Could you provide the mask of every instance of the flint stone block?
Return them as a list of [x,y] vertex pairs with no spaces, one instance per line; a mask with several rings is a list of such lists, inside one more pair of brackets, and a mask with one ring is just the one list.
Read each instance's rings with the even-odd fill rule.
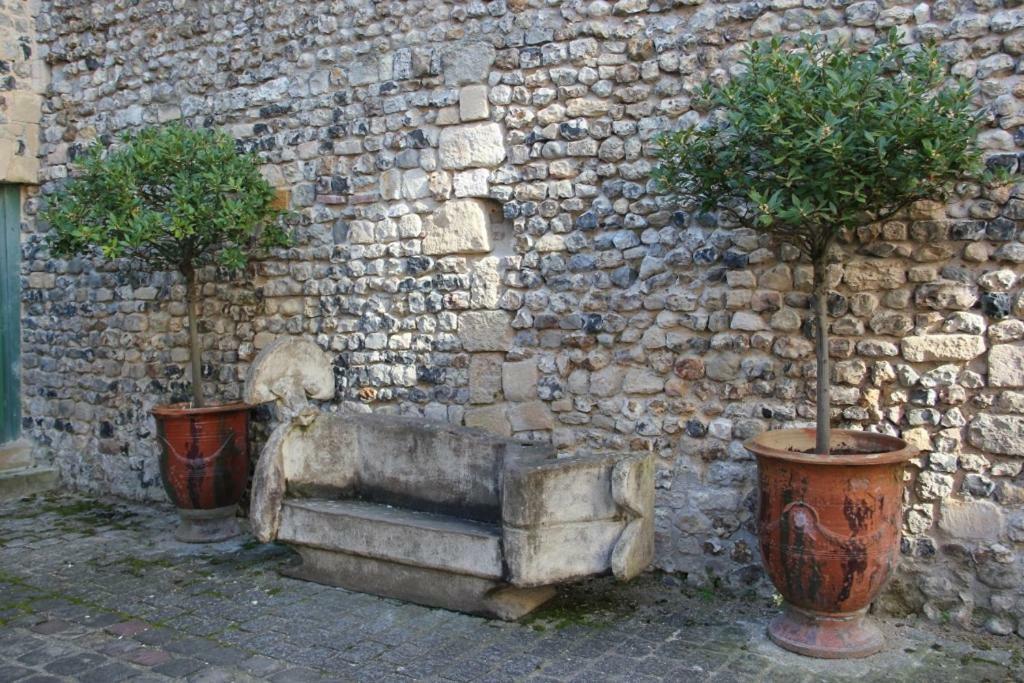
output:
[[935,309],[968,310],[978,301],[978,290],[976,286],[953,282],[926,283],[918,287],[915,294],[915,301],[919,305]]
[[477,167],[493,167],[502,163],[507,157],[500,125],[493,122],[487,122],[445,127],[439,136],[438,158],[441,168],[458,170]]
[[990,453],[1010,455],[1024,457],[1024,417],[1008,415],[979,414],[971,422],[968,428],[968,439],[972,445]]
[[478,199],[458,199],[445,202],[425,221],[422,248],[425,255],[438,255],[464,253],[489,253],[491,249],[489,229],[490,220],[486,205]]
[[1024,345],[1018,344],[996,344],[990,350],[988,356],[988,375],[990,385],[994,387],[1024,387]]
[[933,334],[929,335],[904,337],[901,341],[901,346],[903,357],[912,362],[945,361],[963,361],[970,360],[979,356],[985,352],[985,342],[983,337],[973,335],[957,334]]

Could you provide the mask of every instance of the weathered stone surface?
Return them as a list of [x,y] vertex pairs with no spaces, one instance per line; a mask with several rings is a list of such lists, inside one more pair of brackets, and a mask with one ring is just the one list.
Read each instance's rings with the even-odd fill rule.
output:
[[920,285],[915,292],[915,299],[918,304],[926,307],[939,309],[968,310],[978,301],[978,292],[975,286],[954,282],[939,282]]
[[487,96],[487,85],[471,85],[461,88],[459,96],[459,107],[460,119],[464,122],[473,121],[487,118],[489,114],[489,106]]
[[[613,455],[554,459],[551,450],[523,450],[516,443],[441,423],[393,417],[320,414],[308,429],[289,424],[278,427],[260,464],[270,463],[275,476],[257,476],[253,497],[261,540],[276,540],[296,546],[304,562],[288,571],[293,576],[433,605],[514,619],[543,600],[495,609],[483,600],[511,588],[533,588],[614,568],[617,575],[630,579],[650,562],[653,546],[653,455],[625,458]],[[507,405],[514,431],[550,428],[550,411],[542,401]],[[476,590],[466,581],[490,581]]]
[[489,71],[495,60],[495,50],[491,42],[475,41],[448,43],[441,56],[441,64],[444,78],[446,85],[459,85],[486,82]]
[[536,359],[529,359],[521,361],[504,363],[497,374],[501,382],[506,400],[513,401],[522,401],[535,400],[538,396],[538,382],[539,376]]
[[502,354],[475,353],[470,359],[469,376],[469,395],[470,403],[477,404],[486,404],[493,403],[501,396],[502,388],[502,366],[503,358]]
[[458,199],[445,202],[424,223],[423,254],[438,255],[464,253],[488,253],[491,249],[489,229],[490,220],[486,205],[476,199]]
[[408,509],[359,501],[316,499],[288,499],[283,503],[282,522],[277,537],[279,541],[304,546],[311,545],[324,550],[388,559],[403,564],[493,579],[502,578],[501,534],[494,530],[488,530],[470,521],[453,520]]
[[623,383],[622,388],[626,393],[645,394],[652,394],[660,392],[663,389],[665,381],[664,377],[647,369],[639,368],[632,368],[627,371]]
[[310,340],[297,338],[282,338],[265,347],[257,356],[248,371],[245,387],[244,400],[252,406],[276,400],[285,420],[299,415],[305,409],[307,398],[323,400],[333,398],[335,391],[335,379],[331,360],[323,350]]
[[946,500],[940,506],[938,524],[940,529],[954,538],[970,542],[998,541],[1003,535],[1005,527],[1005,519],[998,506],[988,501],[968,501]]
[[654,469],[651,454],[638,456],[581,456],[555,460],[536,466],[517,466],[507,471],[504,481],[503,518],[508,567],[514,584],[537,585],[614,569],[618,578],[629,579],[649,564],[653,548],[653,513]]
[[611,365],[602,369],[592,373],[590,380],[590,387],[591,391],[595,396],[602,397],[613,396],[621,390],[626,373],[626,368],[619,366]]
[[968,430],[968,439],[972,445],[983,450],[993,453],[1024,457],[1024,417],[1009,415],[999,415],[983,413],[976,416],[970,423]]
[[940,361],[967,361],[979,356],[985,352],[985,339],[979,336],[958,334],[942,335],[934,334],[932,335],[904,337],[901,341],[901,348],[904,358],[913,362]]
[[886,290],[898,287],[906,282],[906,267],[902,262],[893,260],[872,260],[846,264],[844,268],[843,280],[847,286],[856,291],[879,289]]
[[995,387],[1024,387],[1024,344],[994,344],[988,352],[988,371],[989,383]]
[[502,404],[483,407],[466,409],[464,420],[467,427],[479,429],[498,436],[511,436],[512,430],[509,421],[506,407]]
[[442,130],[439,138],[438,157],[441,168],[450,169],[462,169],[476,167],[494,167],[506,159],[506,153],[501,128],[497,123],[487,122],[447,127]]
[[506,351],[510,348],[512,341],[512,330],[508,314],[502,311],[470,311],[459,314],[459,337],[465,350],[470,352],[483,351]]
[[509,422],[513,432],[545,430],[553,428],[554,424],[554,418],[548,405],[544,401],[534,401],[508,404],[507,409]]

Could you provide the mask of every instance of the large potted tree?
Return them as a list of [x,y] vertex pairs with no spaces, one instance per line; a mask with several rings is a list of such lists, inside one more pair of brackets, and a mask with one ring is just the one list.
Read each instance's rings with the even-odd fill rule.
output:
[[779,40],[750,46],[743,55],[740,73],[723,85],[704,89],[710,115],[704,124],[664,134],[658,141],[656,180],[665,191],[689,205],[719,212],[734,224],[752,228],[798,248],[813,267],[811,327],[816,349],[816,426],[812,429],[784,429],[762,433],[745,444],[758,460],[760,495],[757,520],[763,564],[785,602],[783,614],[769,625],[769,636],[780,646],[807,655],[833,658],[866,656],[882,648],[879,630],[863,617],[898,557],[904,465],[917,451],[900,439],[872,432],[831,429],[828,297],[828,269],[840,236],[896,215],[916,201],[942,198],[960,179],[983,179],[983,163],[975,142],[981,124],[967,83],[947,81],[945,66],[935,48],[906,49],[895,31],[873,49],[858,53],[806,37],[790,45]]
[[248,471],[248,420],[250,407],[241,402],[210,406],[204,393],[200,317],[202,294],[199,273],[204,264],[217,264],[229,270],[243,269],[253,248],[288,245],[288,238],[274,206],[274,191],[260,174],[254,158],[238,153],[234,141],[223,132],[175,124],[141,130],[125,137],[121,145],[109,148],[94,143],[76,162],[74,177],[49,197],[41,218],[50,225],[49,242],[55,256],[96,255],[109,259],[129,259],[155,270],[177,270],[185,282],[191,373],[191,401],[155,407],[154,412],[161,449],[160,468],[165,489],[182,516],[175,537],[187,542],[213,542],[238,534],[235,509],[246,487]]

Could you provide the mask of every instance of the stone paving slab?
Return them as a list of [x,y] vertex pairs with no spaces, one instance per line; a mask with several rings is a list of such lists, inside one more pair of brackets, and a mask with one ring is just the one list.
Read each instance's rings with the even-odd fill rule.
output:
[[888,649],[867,660],[843,662],[814,661],[779,650],[766,639],[763,626],[776,610],[762,598],[727,596],[688,587],[672,576],[647,575],[627,586],[603,578],[566,588],[549,607],[519,623],[501,623],[280,577],[278,568],[296,559],[287,547],[259,545],[247,536],[220,544],[200,546],[177,543],[170,535],[176,521],[171,507],[53,494],[0,504],[0,681],[75,681],[103,683],[122,681],[272,681],[276,683],[314,681],[740,681],[929,681],[1024,681],[1024,642],[1014,636],[998,638],[942,628],[914,620],[884,620]]

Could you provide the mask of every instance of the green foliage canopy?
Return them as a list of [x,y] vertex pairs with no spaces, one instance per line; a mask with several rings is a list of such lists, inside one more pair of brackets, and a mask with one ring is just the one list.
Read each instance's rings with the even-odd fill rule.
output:
[[719,88],[706,88],[702,94],[713,111],[706,124],[664,134],[657,140],[659,164],[653,175],[662,189],[703,210],[724,210],[741,224],[776,235],[796,245],[815,262],[825,259],[836,236],[843,230],[890,217],[913,201],[942,197],[954,181],[980,177],[984,165],[975,142],[982,121],[972,104],[972,93],[966,81],[946,82],[946,68],[934,46],[910,50],[900,45],[896,30],[873,49],[859,54],[804,37],[795,49],[774,38],[770,43],[754,43],[744,52],[743,71]]
[[272,207],[275,192],[260,174],[254,157],[239,154],[231,137],[220,131],[190,128],[178,123],[145,129],[125,137],[122,145],[108,150],[98,144],[91,145],[75,164],[79,173],[50,198],[41,218],[51,225],[50,242],[54,254],[66,256],[99,252],[106,258],[134,257],[147,261],[157,268],[191,272],[202,259],[215,253],[221,265],[231,268],[244,267],[251,247],[287,246],[290,240],[279,220],[279,212]]

